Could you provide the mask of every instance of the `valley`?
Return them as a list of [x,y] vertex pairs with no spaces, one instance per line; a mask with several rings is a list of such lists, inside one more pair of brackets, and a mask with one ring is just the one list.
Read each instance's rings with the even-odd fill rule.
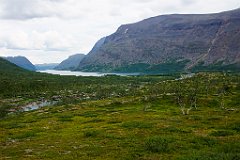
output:
[[98,1],[56,0],[37,0],[33,1],[19,0],[0,0],[0,7],[0,114],[0,160],[179,160],[240,160],[240,8],[235,9],[239,1],[235,0],[228,1],[222,0],[217,2],[212,0],[205,2],[198,0],[192,2],[188,0],[168,1],[151,0],[117,1],[102,0]]
[[[0,131],[1,159],[109,159],[212,159],[239,159],[240,136],[239,132],[240,120],[239,113],[240,85],[239,74],[227,73],[200,73],[182,78],[178,75],[169,75],[123,76],[109,75],[101,77],[93,77],[59,76],[32,72],[19,69],[18,74],[1,76],[1,85],[0,104],[1,108]],[[47,101],[57,101],[52,105],[41,107],[37,110],[21,111],[18,107],[36,102]],[[8,70],[12,72],[15,66],[3,61],[8,66]],[[23,77],[17,80],[16,76]]]

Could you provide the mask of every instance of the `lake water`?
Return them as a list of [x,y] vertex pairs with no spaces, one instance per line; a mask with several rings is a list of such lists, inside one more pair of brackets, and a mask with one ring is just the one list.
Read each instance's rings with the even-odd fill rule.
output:
[[58,75],[66,75],[81,76],[91,76],[98,77],[106,75],[118,75],[122,76],[135,75],[139,75],[139,73],[104,73],[92,72],[88,72],[72,71],[67,71],[51,70],[42,70],[44,71],[39,71],[37,72],[46,73]]

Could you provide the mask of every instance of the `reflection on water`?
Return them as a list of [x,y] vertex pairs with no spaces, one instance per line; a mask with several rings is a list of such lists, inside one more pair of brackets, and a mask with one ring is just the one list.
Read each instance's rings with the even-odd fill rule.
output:
[[122,76],[135,75],[139,75],[139,73],[104,73],[92,72],[88,72],[72,71],[67,71],[51,70],[45,70],[43,71],[37,71],[39,72],[52,74],[61,75],[67,75],[82,76],[91,76],[98,77],[106,75],[118,75]]
[[44,101],[40,102],[34,102],[22,107],[21,107],[23,111],[29,111],[36,110],[42,107],[49,106],[51,106],[57,103],[57,101]]

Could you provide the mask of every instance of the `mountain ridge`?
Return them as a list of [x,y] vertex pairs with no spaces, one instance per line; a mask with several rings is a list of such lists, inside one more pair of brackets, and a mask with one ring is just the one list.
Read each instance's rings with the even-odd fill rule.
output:
[[[214,67],[218,64],[224,68],[224,66],[234,65],[238,68],[240,61],[240,9],[235,10],[209,14],[177,14],[163,15],[146,19],[136,23],[121,25],[116,32],[111,35],[106,37],[100,47],[94,49],[82,60],[77,69],[84,71],[121,71],[121,68],[131,67],[131,65],[142,64],[150,65],[147,68],[163,64],[171,64],[175,65],[182,61],[186,62],[185,66],[180,70],[193,70],[200,65],[214,70]],[[143,71],[147,69],[143,67]]]
[[36,68],[35,67],[26,57],[22,56],[17,56],[13,57],[1,57],[12,63],[22,68],[32,71],[36,71]]
[[0,57],[0,71],[1,75],[9,75],[7,76],[11,75],[10,76],[18,74],[27,73],[31,73],[29,72],[33,73],[30,71],[20,67],[15,64],[10,62],[2,57]]
[[54,69],[57,65],[60,65],[57,63],[46,63],[42,64],[35,64],[36,70],[50,70]]

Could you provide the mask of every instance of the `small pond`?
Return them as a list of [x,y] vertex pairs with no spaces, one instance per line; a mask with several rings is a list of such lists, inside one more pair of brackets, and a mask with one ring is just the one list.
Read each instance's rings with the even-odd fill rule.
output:
[[47,106],[51,106],[57,103],[57,101],[43,101],[39,102],[33,102],[24,106],[21,107],[22,111],[31,111],[36,110],[43,107]]

